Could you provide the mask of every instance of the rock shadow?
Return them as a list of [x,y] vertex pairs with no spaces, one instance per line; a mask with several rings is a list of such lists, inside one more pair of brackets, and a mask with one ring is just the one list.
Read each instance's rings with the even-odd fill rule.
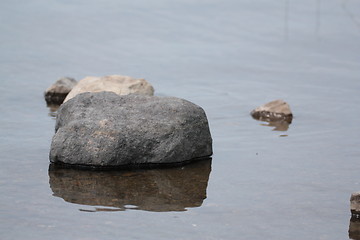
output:
[[174,211],[186,211],[187,208],[200,207],[206,197],[206,191],[211,170],[211,159],[194,162],[181,167],[162,169],[137,170],[100,171],[69,169],[56,165],[50,164],[48,173],[50,187],[53,192],[53,196],[59,197],[68,202],[83,205],[96,206],[94,210],[79,209],[82,211],[123,211],[127,209],[132,209],[159,212]]

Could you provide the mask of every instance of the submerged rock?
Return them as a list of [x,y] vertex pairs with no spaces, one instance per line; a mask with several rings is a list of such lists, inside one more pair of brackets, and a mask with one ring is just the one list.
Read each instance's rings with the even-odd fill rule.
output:
[[153,86],[144,79],[136,79],[128,76],[114,75],[109,76],[99,77],[87,77],[79,81],[76,87],[73,88],[64,101],[65,102],[74,97],[78,94],[86,92],[95,92],[108,91],[113,92],[119,95],[138,94],[146,95],[150,95],[150,96],[154,95],[154,90]]
[[212,156],[212,140],[206,115],[202,108],[188,101],[172,97],[161,97],[138,95],[132,95],[120,96],[111,92],[102,92],[98,93],[82,93],[59,107],[54,136],[51,145],[50,162],[80,166],[100,168],[127,167],[141,167],[163,165],[172,165],[207,157]]
[[61,105],[68,94],[78,82],[74,78],[64,77],[59,79],[46,90],[44,94],[45,99],[48,105]]
[[84,211],[122,211],[128,209],[137,209],[160,212],[167,211],[186,211],[186,208],[201,206],[206,196],[206,192],[210,171],[211,173],[211,160],[200,161],[181,167],[162,169],[153,169],[145,171],[134,170],[114,171],[91,171],[72,169],[65,169],[56,165],[51,164],[49,168],[49,183],[54,196],[61,197],[67,202],[84,205],[97,206],[96,208],[81,209]]
[[288,104],[282,100],[275,100],[258,107],[251,112],[252,117],[258,120],[270,122],[283,121],[290,123],[292,122],[293,116],[293,115]]
[[360,192],[356,192],[351,195],[350,202],[350,206],[351,212],[353,217],[358,218],[360,221]]

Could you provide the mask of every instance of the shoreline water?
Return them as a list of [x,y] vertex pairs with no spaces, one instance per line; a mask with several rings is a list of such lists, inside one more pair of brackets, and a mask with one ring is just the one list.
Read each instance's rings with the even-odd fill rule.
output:
[[[249,0],[217,2],[163,1],[141,2],[108,0],[103,2],[51,2],[40,0],[33,2],[21,3],[16,1],[0,2],[0,14],[2,21],[0,84],[0,190],[0,239],[115,239],[120,237],[131,239],[233,239],[238,237],[256,239],[349,239],[349,195],[360,189],[358,162],[360,140],[358,136],[359,128],[357,121],[359,101],[358,92],[360,88],[359,29],[355,22],[360,2],[348,1],[347,9],[354,18],[345,12],[341,2],[332,0],[326,2],[306,0],[302,2],[282,1]],[[54,195],[49,182],[49,150],[55,123],[43,98],[43,91],[61,76],[66,75],[79,79],[91,75],[98,76],[120,74],[146,79],[154,85],[156,95],[177,97],[186,99],[204,108],[208,118],[213,141],[214,154],[206,187],[206,197],[200,205],[191,205],[184,211],[156,212],[137,210],[130,207],[124,211],[106,211],[90,212],[80,211],[105,207],[72,203]],[[290,105],[295,117],[286,131],[276,131],[251,118],[250,111],[259,105],[278,98],[286,100]],[[159,174],[151,178],[165,188],[169,182]],[[188,188],[178,188],[186,194]],[[174,170],[181,172],[181,167]]]

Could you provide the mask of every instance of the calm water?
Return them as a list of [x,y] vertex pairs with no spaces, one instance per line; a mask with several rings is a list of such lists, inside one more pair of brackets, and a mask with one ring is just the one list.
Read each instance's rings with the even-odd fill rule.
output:
[[[350,193],[360,190],[359,164],[360,148],[359,126],[360,83],[360,1],[356,0],[249,0],[201,1],[179,0],[128,1],[50,0],[3,0],[0,4],[0,192],[0,239],[8,240],[15,239],[77,239],[81,240],[116,239],[349,239],[350,210],[349,203]],[[49,168],[48,154],[55,122],[43,98],[43,91],[62,75],[79,79],[90,75],[99,76],[119,74],[145,78],[154,85],[157,95],[182,97],[204,107],[208,116],[214,143],[214,155],[212,161],[166,170],[107,172],[99,173]],[[278,98],[286,100],[292,108],[295,118],[287,131],[274,131],[272,127],[252,119],[248,113],[259,105]],[[350,237],[360,239],[359,233]]]

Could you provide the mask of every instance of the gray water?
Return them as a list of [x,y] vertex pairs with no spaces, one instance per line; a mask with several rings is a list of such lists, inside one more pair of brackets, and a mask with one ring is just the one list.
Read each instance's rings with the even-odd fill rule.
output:
[[[157,0],[150,1],[82,0],[2,0],[0,7],[0,239],[80,239],[294,239],[349,239],[350,212],[349,207],[350,193],[360,190],[359,166],[360,146],[359,108],[360,102],[360,0],[227,0],[223,1]],[[153,85],[158,96],[175,96],[189,100],[203,107],[207,113],[213,139],[214,154],[211,161],[179,168],[143,171],[101,172],[89,172],[49,168],[48,155],[55,122],[43,98],[43,91],[61,76],[68,76],[80,79],[86,76],[101,76],[119,74],[146,79]],[[274,99],[283,99],[290,104],[295,117],[287,131],[276,131],[265,123],[252,119],[248,113],[254,108]],[[351,238],[360,239],[359,233],[351,233]]]

